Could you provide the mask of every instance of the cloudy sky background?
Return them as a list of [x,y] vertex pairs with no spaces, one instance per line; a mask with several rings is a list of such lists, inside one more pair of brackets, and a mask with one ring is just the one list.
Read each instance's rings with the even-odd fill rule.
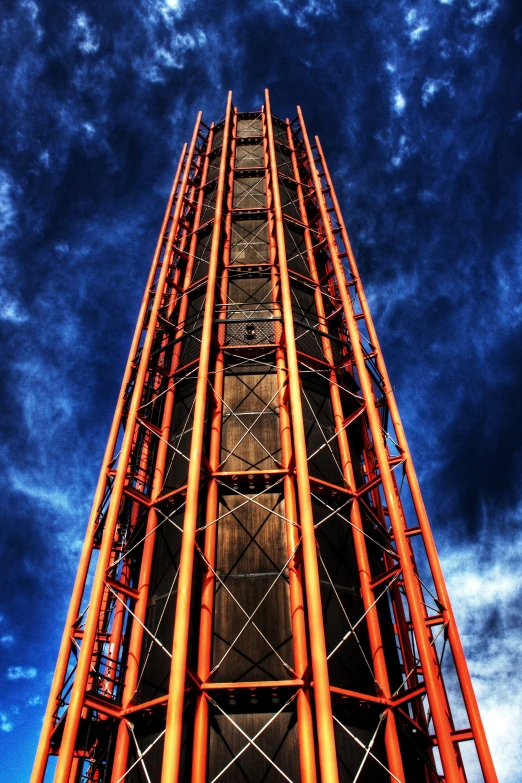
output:
[[228,88],[242,111],[261,106],[263,88],[269,86],[275,113],[293,118],[300,102],[310,132],[320,135],[343,209],[416,462],[501,781],[520,781],[522,548],[521,434],[522,282],[521,249],[522,11],[507,0],[349,0],[206,0],[86,0],[70,3],[7,0],[0,26],[0,117],[0,302],[2,423],[4,436],[0,449],[2,523],[0,529],[0,766],[2,778],[17,783],[28,779],[94,488],[145,280],[181,146],[189,136],[199,108],[208,122],[222,117]]

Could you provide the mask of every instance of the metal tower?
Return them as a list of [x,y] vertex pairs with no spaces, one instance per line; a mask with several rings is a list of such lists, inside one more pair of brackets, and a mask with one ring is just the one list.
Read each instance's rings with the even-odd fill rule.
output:
[[156,248],[105,455],[66,624],[32,778],[37,783],[54,774],[55,783],[155,783],[237,781],[465,783],[466,748],[473,747],[486,783],[497,781],[419,487],[366,299],[319,140],[310,143],[300,110],[292,122],[273,117],[267,91],[263,109],[238,113],[229,94],[224,120],[208,127],[198,115],[190,147],[183,148]]

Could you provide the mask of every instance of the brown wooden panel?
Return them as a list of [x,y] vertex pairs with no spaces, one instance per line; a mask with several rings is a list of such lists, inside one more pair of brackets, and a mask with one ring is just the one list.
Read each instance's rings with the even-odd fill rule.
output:
[[264,163],[263,148],[262,144],[258,143],[254,144],[242,144],[237,146],[236,151],[236,159],[235,164],[237,168],[249,168],[262,167]]
[[[230,307],[228,309],[229,313],[228,317],[243,317],[240,311],[245,310],[249,311],[254,309],[262,316],[265,310],[272,310],[272,283],[268,276],[262,277],[247,277],[243,272],[241,276],[235,276],[229,279],[228,298]],[[234,303],[238,305],[237,311],[231,304]]]
[[242,219],[240,220],[234,220],[232,225],[231,248],[231,264],[256,264],[268,262],[268,237],[267,224],[266,220],[260,219]]
[[279,172],[293,178],[294,174],[292,162],[291,155],[290,151],[277,146],[276,151],[276,161]]
[[190,452],[190,447],[192,432],[193,405],[196,387],[196,380],[188,380],[177,383],[175,391],[175,403],[171,426],[170,442],[174,448],[170,449],[167,458],[167,472],[165,484],[165,491],[175,489],[185,484],[187,480],[189,463],[187,458]]
[[[151,574],[149,596],[145,625],[167,649],[171,650],[174,622],[175,603],[177,594],[175,579],[178,567],[181,542],[181,533],[173,524],[167,521],[157,528],[153,564]],[[170,672],[170,658],[149,635],[145,633],[143,641],[138,697],[139,702],[150,700],[162,695],[168,691],[168,680]],[[183,509],[172,516],[173,522],[181,527],[183,519]],[[158,514],[158,523],[163,518]]]
[[[227,406],[224,415],[222,438],[222,464],[229,470],[272,469],[279,466],[280,439],[277,409],[277,395],[272,401],[266,411],[260,417],[259,414],[276,394],[277,384],[275,374],[239,373],[226,376],[224,398]],[[252,426],[251,431],[246,431]]]
[[198,241],[196,246],[192,278],[193,283],[208,274],[208,267],[210,255],[212,238],[212,231],[209,231],[198,238]]
[[[292,780],[299,781],[299,757],[295,713],[283,711],[255,742],[282,770]],[[216,711],[210,722],[210,747],[209,780],[214,779],[233,758],[248,742],[224,715]],[[285,778],[254,748],[250,745],[240,757],[219,779],[224,783],[279,783]],[[270,719],[274,713],[261,713],[243,714],[231,711],[230,716],[239,727],[250,737],[254,737]]]
[[[352,783],[364,759],[365,751],[353,738],[336,723],[335,732],[340,783]],[[338,718],[349,730],[366,748],[370,742],[379,720],[379,713],[373,710],[365,716],[359,707],[356,713],[347,708],[336,707],[335,713]],[[369,754],[362,767],[358,780],[362,783],[389,783],[390,777],[380,765]],[[384,737],[385,723],[383,720],[371,751],[383,764],[387,763],[384,745]]]
[[330,400],[328,382],[317,376],[306,374],[303,378],[303,413],[307,442],[307,451],[310,456],[328,441],[330,442],[309,460],[309,469],[311,475],[333,483],[343,484],[344,480],[340,465],[340,461],[336,439],[335,430]]
[[306,246],[303,231],[287,222],[284,227],[285,239],[285,245],[289,269],[307,277],[311,277],[308,264]]
[[[227,653],[214,676],[215,682],[262,681],[288,679],[291,673],[272,650],[270,644],[288,665],[292,666],[292,644],[290,627],[288,587],[283,575],[274,583],[277,573],[269,576],[253,575],[238,575],[228,578],[225,583],[230,593],[220,586],[216,593],[215,604],[216,618],[214,630],[214,646],[213,663],[215,667]],[[259,631],[250,623],[235,641],[248,619],[267,591],[274,584],[272,590],[255,614],[253,620]],[[247,615],[241,610],[236,601],[246,610]]]
[[[279,572],[287,560],[286,539],[286,523],[284,518],[284,503],[280,493],[272,492],[262,494],[257,497],[253,494],[241,495],[230,493],[223,494],[220,505],[219,516],[226,515],[219,523],[218,542],[218,569],[224,578],[230,574]],[[245,498],[255,497],[256,503],[245,502]],[[271,512],[276,511],[281,517]]]
[[234,207],[239,209],[264,207],[266,203],[265,190],[265,182],[264,177],[258,176],[249,176],[245,177],[236,178],[234,182]]
[[249,118],[239,118],[237,124],[237,130],[236,134],[238,138],[244,138],[256,136],[260,136],[262,133],[262,123],[261,116],[259,115]]
[[215,205],[217,194],[217,188],[215,184],[211,184],[205,189],[205,193],[203,201],[203,206],[200,220],[201,226],[213,217],[215,209]]
[[[255,499],[265,507],[245,502],[245,498],[233,493],[223,495],[220,505],[219,516],[226,514],[218,523],[217,570],[225,586],[216,584],[216,608],[214,631],[214,665],[217,664],[268,590],[273,585],[270,592],[253,618],[256,625],[287,663],[292,666],[292,654],[288,588],[286,570],[278,577],[287,560],[285,520],[273,513],[284,514],[284,506],[281,495],[277,493],[264,494]],[[290,673],[251,623],[245,629],[216,674],[215,681],[286,679]],[[247,615],[241,610],[236,601],[243,607]]]
[[297,190],[296,186],[286,180],[287,179],[280,178],[279,182],[280,186],[280,191],[282,210],[284,214],[300,220],[301,217],[298,200]]

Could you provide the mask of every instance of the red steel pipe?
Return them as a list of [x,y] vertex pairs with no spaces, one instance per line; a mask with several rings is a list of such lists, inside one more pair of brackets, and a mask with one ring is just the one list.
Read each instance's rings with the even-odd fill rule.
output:
[[[149,583],[153,560],[157,525],[157,513],[153,507],[149,512],[146,529],[137,590],[139,594],[133,613],[140,622],[132,622],[131,628],[124,689],[122,699],[123,709],[127,708],[135,694],[139,676],[139,668],[142,651],[144,629],[140,623],[145,623],[149,596]],[[164,409],[162,414],[161,437],[158,444],[151,494],[152,504],[156,502],[163,489],[173,407],[174,403],[174,388],[169,388],[165,395]],[[123,776],[127,768],[129,737],[126,721],[122,719],[118,727],[111,778],[112,783],[117,783]],[[211,128],[208,136],[196,211],[194,219],[194,229],[198,228],[204,195],[203,189],[208,171],[208,153],[211,147],[213,132]],[[192,253],[187,264],[182,289],[183,293],[190,286],[194,258]],[[181,306],[178,321],[177,337],[183,333],[186,314],[186,307]],[[172,360],[173,365],[178,358],[178,354],[174,354]],[[170,303],[169,311],[173,310],[175,303]],[[194,161],[189,161],[188,166],[194,165]],[[180,245],[184,246],[185,235]]]
[[448,783],[461,783],[462,776],[451,734],[452,729],[446,709],[446,700],[440,677],[439,665],[434,647],[430,643],[430,636],[424,622],[425,618],[419,594],[419,583],[416,576],[404,524],[395,491],[392,474],[383,440],[379,414],[375,404],[371,380],[366,364],[352,302],[348,293],[342,265],[340,261],[319,177],[299,106],[298,113],[303,138],[316,191],[316,195],[327,238],[328,247],[346,317],[346,321],[353,353],[366,406],[368,420],[381,477],[383,490],[386,498],[388,511],[403,572],[404,583],[416,639],[443,767]]
[[[99,613],[104,594],[105,580],[105,573],[109,563],[114,535],[118,519],[121,499],[126,479],[127,468],[133,441],[135,424],[143,387],[147,371],[157,317],[169,268],[169,263],[173,242],[183,205],[183,194],[186,188],[189,170],[187,165],[183,177],[180,194],[173,217],[168,241],[154,299],[126,423],[126,427],[114,483],[95,574],[88,613],[78,660],[76,674],[71,693],[55,777],[55,783],[68,783],[85,691],[90,669],[97,628]],[[192,140],[189,152],[189,160],[192,158],[197,138],[196,132]],[[196,125],[198,129],[201,117],[200,113]]]
[[285,246],[284,227],[281,205],[269,95],[266,89],[265,97],[275,218],[282,305],[293,433],[294,449],[305,574],[312,669],[313,673],[320,770],[323,783],[335,783],[339,780],[337,764],[332,709],[329,686],[328,669],[322,610],[320,582],[311,497],[298,365],[293,318],[291,294]]
[[[203,550],[204,555],[211,568],[215,569],[217,535],[217,519],[219,504],[219,484],[214,475],[219,469],[221,462],[221,437],[223,412],[225,356],[223,350],[226,327],[217,325],[218,347],[215,366],[208,463],[211,471],[207,492],[205,523],[206,527]],[[215,582],[215,576],[209,568],[203,575],[201,597],[197,674],[202,683],[206,683],[211,670]],[[192,783],[205,783],[207,770],[208,742],[208,700],[202,691],[196,698],[192,766]],[[223,270],[220,287],[220,302],[223,306],[219,315],[219,320],[227,317],[228,266],[230,261],[235,152],[236,148],[237,111],[233,112],[227,199],[227,208],[223,254]]]
[[187,484],[187,503],[184,518],[184,523],[178,580],[178,587],[173,640],[165,739],[161,783],[177,783],[179,775],[187,652],[190,618],[190,607],[196,534],[201,464],[202,460],[210,351],[212,345],[215,290],[219,257],[226,167],[233,94],[229,93],[223,135],[223,143],[215,208],[213,235],[209,262],[208,279],[201,339],[201,350],[194,411],[189,470]]
[[[380,627],[378,611],[371,583],[372,578],[363,527],[363,522],[358,499],[354,496],[351,509],[352,532],[361,588],[361,595],[366,615],[366,621],[375,679],[385,698],[390,700],[391,693]],[[318,328],[324,335],[322,339],[325,356],[332,369],[330,375],[330,396],[344,480],[348,488],[355,493],[356,489],[355,478],[346,429],[343,424],[345,420],[337,375],[333,368],[335,364],[326,321],[325,309],[313,251],[313,244],[308,227],[303,231],[311,276],[315,284],[314,297],[318,319]],[[389,709],[385,729],[385,743],[390,770],[395,777],[403,783],[405,778],[395,716]],[[308,226],[308,220],[301,182],[290,125],[287,119],[287,129],[289,145],[292,152],[294,179],[299,183],[297,187],[301,218],[304,225]]]
[[131,345],[102,464],[74,586],[61,643],[49,698],[31,777],[30,783],[43,783],[49,752],[49,742],[54,727],[53,718],[56,709],[58,694],[63,686],[69,661],[74,624],[77,620],[90,563],[99,508],[104,495],[107,482],[107,474],[118,438],[125,393],[132,373],[134,361],[141,337],[150,299],[150,290],[155,278],[164,242],[164,236],[170,219],[175,198],[187,149],[186,143],[183,147],[169,197],[165,214],[154,254]]
[[[297,503],[293,470],[293,451],[289,405],[283,330],[278,337],[276,335],[276,370],[277,384],[280,391],[278,397],[281,446],[281,459],[285,474],[283,482],[285,516],[288,521],[286,528],[288,558],[295,552],[288,565],[290,605],[294,659],[294,668],[299,678],[304,679],[308,671],[309,664],[306,635],[306,625],[300,559],[296,550],[300,541],[297,525],[298,521]],[[314,743],[313,717],[309,684],[305,682],[298,690],[296,702],[301,779],[302,783],[316,783],[317,777]],[[282,317],[279,301],[280,295],[280,284],[277,269],[277,244],[275,234],[274,210],[270,172],[270,158],[268,144],[266,110],[263,113],[264,159],[268,214],[269,258],[271,267],[272,300],[274,307],[273,316]]]
[[364,291],[331,178],[318,137],[315,137],[318,152],[329,190],[349,262],[350,268],[355,281],[357,293],[367,328],[370,341],[376,354],[377,367],[383,378],[385,391],[391,418],[399,445],[405,457],[405,470],[424,543],[437,594],[448,616],[448,636],[459,681],[475,741],[481,767],[486,783],[498,783],[498,779],[487,740],[457,626],[424,503],[395,398]]

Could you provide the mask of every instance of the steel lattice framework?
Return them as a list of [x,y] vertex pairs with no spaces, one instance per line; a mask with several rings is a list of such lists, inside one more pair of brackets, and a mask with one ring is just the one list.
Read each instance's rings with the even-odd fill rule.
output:
[[465,783],[462,742],[475,747],[485,782],[497,780],[419,487],[382,354],[319,139],[310,143],[300,110],[293,122],[272,117],[268,92],[262,110],[240,114],[229,99],[224,120],[207,127],[199,114],[190,145],[182,151],[152,264],[106,450],[56,668],[31,782],[42,783],[56,755],[55,783],[215,781],[380,781]]

